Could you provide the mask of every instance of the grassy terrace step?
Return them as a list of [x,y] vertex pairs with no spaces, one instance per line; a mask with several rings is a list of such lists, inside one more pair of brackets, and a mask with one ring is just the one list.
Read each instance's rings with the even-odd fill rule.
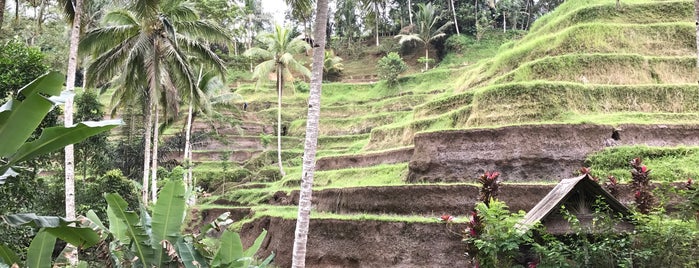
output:
[[658,23],[645,25],[597,23],[579,24],[556,33],[545,35],[540,35],[535,39],[520,43],[510,49],[504,49],[493,59],[464,74],[459,82],[461,89],[482,85],[494,77],[510,72],[522,64],[549,56],[556,56],[568,54],[619,53],[626,54],[635,53],[651,56],[690,56],[695,54],[695,29],[693,24],[685,22],[678,22],[674,23]]
[[699,73],[696,67],[696,57],[692,56],[680,57],[666,57],[644,56],[636,54],[573,54],[546,58],[529,62],[506,74],[493,80],[494,84],[540,80],[577,82],[595,84],[619,84],[632,85],[655,84],[680,84],[695,83]]
[[365,134],[350,135],[332,136],[320,136],[318,139],[318,150],[326,150],[341,149],[345,149],[349,147],[354,147],[358,146],[357,144],[361,145],[359,149],[364,146],[366,142],[369,138],[369,134],[367,133]]
[[367,152],[360,154],[353,154],[330,156],[321,157],[316,160],[316,170],[318,171],[333,170],[351,168],[374,166],[384,164],[388,164],[405,163],[409,162],[413,154],[413,147],[406,147],[404,148],[399,148],[385,151]]
[[694,20],[694,6],[692,1],[623,1],[621,10],[617,9],[613,2],[596,0],[596,1],[577,2],[565,5],[562,5],[553,12],[543,16],[536,21],[532,26],[530,30],[530,35],[522,39],[524,42],[535,38],[540,34],[557,32],[565,28],[578,24],[592,22],[621,23],[630,23],[643,24],[665,22],[690,21]]
[[244,150],[230,150],[226,151],[222,150],[210,151],[192,151],[192,161],[208,161],[225,160],[234,162],[239,163],[243,163],[249,159],[261,154],[264,151],[253,149],[248,149]]
[[[319,131],[320,135],[348,135],[369,133],[372,128],[383,125],[402,120],[411,114],[411,112],[386,112],[388,113],[370,114],[360,117],[337,119],[320,119]],[[289,134],[296,136],[301,136],[305,134],[305,129],[306,119],[300,119],[292,122],[289,129]]]
[[[276,149],[277,135],[269,134],[265,137],[269,143],[265,146],[262,136],[246,136],[228,135],[220,137],[210,138],[193,144],[194,150],[203,152],[212,151],[223,151],[246,150],[255,149],[253,150]],[[295,149],[303,146],[304,139],[300,137],[282,136],[282,149]]]
[[277,132],[273,125],[260,122],[255,122],[246,121],[226,126],[218,122],[212,124],[212,123],[207,122],[194,128],[195,131],[206,131],[215,133],[219,135],[249,135],[272,134]]
[[589,113],[602,112],[606,113],[623,112],[670,112],[674,113],[693,112],[699,107],[695,101],[699,95],[699,91],[694,84],[667,85],[652,84],[648,85],[606,85],[560,82],[534,81],[496,85],[454,95],[436,100],[416,107],[415,114],[416,119],[431,117],[443,112],[448,112],[470,104],[472,108],[472,115],[488,114],[492,116],[507,113],[529,112],[527,110],[517,111],[512,109],[516,107],[528,107],[542,116],[538,120],[550,120],[566,113]]
[[589,114],[631,112],[656,113],[691,113],[699,111],[699,92],[695,84],[677,85],[645,85],[623,86],[601,85],[588,85],[568,83],[532,82],[500,85],[486,88],[477,92],[474,97],[472,110],[466,126],[475,126],[540,121],[565,120],[571,114]]
[[362,104],[351,104],[332,106],[321,106],[321,118],[338,118],[355,117],[358,115],[363,115],[386,112],[405,111],[409,111],[416,105],[424,102],[433,97],[433,94],[420,94],[416,95],[410,94],[405,94],[407,95],[398,96],[385,99],[377,102],[373,102]]

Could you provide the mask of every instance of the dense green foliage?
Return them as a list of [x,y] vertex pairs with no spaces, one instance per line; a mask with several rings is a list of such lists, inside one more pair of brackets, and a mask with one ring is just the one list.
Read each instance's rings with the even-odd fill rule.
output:
[[18,90],[22,87],[47,71],[48,67],[43,61],[45,56],[36,47],[29,47],[17,41],[10,41],[0,46],[0,99],[4,99],[11,95],[16,95]]
[[378,74],[380,78],[386,80],[389,85],[394,85],[397,81],[397,77],[404,72],[407,71],[407,66],[399,54],[392,52],[382,58],[378,61],[377,66]]

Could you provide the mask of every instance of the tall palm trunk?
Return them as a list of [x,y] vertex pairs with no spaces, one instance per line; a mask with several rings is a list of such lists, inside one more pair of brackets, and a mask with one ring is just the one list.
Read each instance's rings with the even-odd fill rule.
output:
[[376,44],[377,48],[380,44],[379,43],[379,9],[377,1],[374,1],[375,15],[375,30]]
[[409,17],[409,21],[410,25],[413,25],[412,14],[411,0],[408,0],[408,5]]
[[699,0],[695,0],[694,2],[695,10],[695,17],[696,23],[695,21],[696,27],[696,34],[697,53],[697,68],[699,68]]
[[[82,0],[75,0],[74,5],[75,12],[72,24],[69,51],[69,58],[66,82],[66,90],[70,93],[74,93],[75,81],[75,75],[77,68],[77,52],[80,34],[80,21],[82,6]],[[74,148],[72,144],[65,147],[65,201],[66,219],[71,220],[76,220],[75,209],[75,181],[74,158]],[[72,95],[67,98],[65,103],[64,118],[64,123],[67,127],[73,125],[73,97]],[[78,249],[73,245],[69,245],[69,252],[68,261],[72,266],[76,266],[78,262]],[[4,9],[4,5],[1,7]]]
[[5,8],[6,2],[5,0],[0,0],[0,28],[1,28],[4,21]]
[[[187,171],[183,175],[183,179],[187,188],[187,190],[191,192],[190,196],[187,200],[190,206],[194,204],[193,199],[195,196],[193,189],[192,179],[191,175],[192,171],[191,159],[190,155],[191,147],[191,140],[190,142],[193,117],[193,94],[194,87],[190,87],[190,101],[188,109],[187,121],[186,125],[185,134],[185,144],[184,149],[183,162],[187,167]],[[200,66],[200,72],[198,82],[201,80],[202,69]]]
[[154,108],[154,102],[155,94],[152,88],[148,98],[148,106],[145,110],[145,120],[144,155],[143,161],[144,165],[143,171],[142,190],[142,201],[144,205],[148,204],[149,196],[149,179],[150,169],[151,149],[152,129],[153,119],[152,115]]
[[282,69],[281,65],[277,64],[277,81],[278,101],[277,124],[277,144],[278,164],[280,173],[282,177],[286,175],[283,168],[282,159],[281,137],[282,133],[281,134],[282,126],[281,114],[282,100],[282,93],[284,81],[282,73]]
[[159,108],[156,102],[155,113],[155,121],[153,125],[153,143],[151,167],[151,200],[154,204],[157,200],[157,181],[158,159],[158,154],[159,132]]
[[295,236],[292,258],[292,267],[305,267],[306,246],[308,237],[312,194],[312,189],[314,176],[320,111],[320,100],[322,88],[324,51],[326,36],[326,22],[328,14],[328,5],[327,0],[317,0],[317,17],[314,35],[315,40],[318,42],[318,47],[313,49],[313,53],[312,76],[310,86],[309,104],[306,128],[302,173],[302,178],[297,219],[296,223]]
[[424,43],[425,47],[425,70],[426,72],[429,68],[429,43],[427,42]]
[[453,15],[454,23],[457,35],[460,35],[457,19],[454,4],[454,0],[449,0],[450,2],[451,8]]

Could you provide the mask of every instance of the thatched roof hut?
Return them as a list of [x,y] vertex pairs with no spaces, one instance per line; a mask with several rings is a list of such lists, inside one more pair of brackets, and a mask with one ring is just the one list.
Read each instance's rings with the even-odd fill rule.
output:
[[618,217],[619,221],[615,224],[614,228],[618,231],[628,231],[633,229],[633,225],[627,220],[630,213],[629,209],[621,203],[604,189],[588,175],[584,175],[577,177],[563,180],[557,185],[538,203],[527,213],[519,225],[521,230],[526,230],[534,224],[538,222],[542,223],[549,234],[564,234],[572,232],[570,224],[561,213],[561,206],[565,206],[566,209],[579,220],[582,230],[589,232],[595,232],[593,225],[593,221],[595,209],[595,201],[600,200],[606,204],[609,209],[606,213],[609,213],[611,217]]

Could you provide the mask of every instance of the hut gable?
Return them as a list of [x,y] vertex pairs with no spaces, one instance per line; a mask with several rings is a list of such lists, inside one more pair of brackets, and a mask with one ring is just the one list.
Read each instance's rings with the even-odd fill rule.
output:
[[[597,183],[593,181],[589,175],[584,175],[577,177],[563,180],[557,185],[538,203],[527,213],[522,221],[520,221],[519,228],[525,230],[537,222],[541,222],[545,226],[547,231],[552,234],[565,234],[571,231],[570,225],[566,219],[560,213],[560,209],[562,205],[572,214],[577,217],[583,227],[591,225],[596,200],[600,198],[608,205],[613,215],[621,215],[626,216],[630,215],[629,210],[615,198],[606,191]],[[622,220],[615,228],[621,231],[625,230],[629,230],[633,228],[630,222]]]

